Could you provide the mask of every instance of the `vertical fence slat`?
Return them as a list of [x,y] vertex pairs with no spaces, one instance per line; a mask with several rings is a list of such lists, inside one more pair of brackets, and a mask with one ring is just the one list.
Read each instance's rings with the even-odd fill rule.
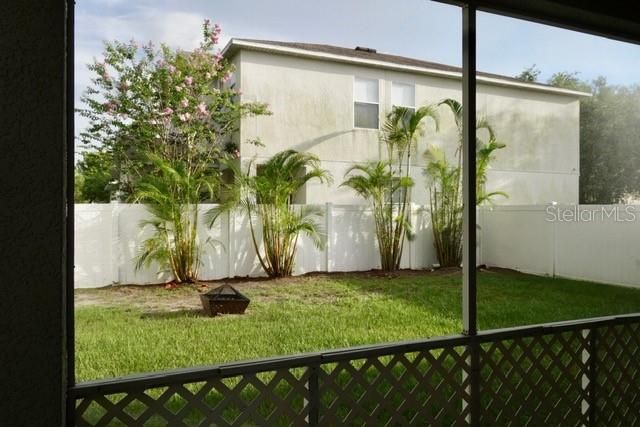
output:
[[325,250],[326,261],[325,268],[327,272],[331,271],[332,250],[333,242],[332,244],[333,228],[333,204],[329,202],[325,205],[326,232],[327,238]]
[[469,384],[468,391],[470,400],[469,401],[469,415],[467,419],[470,426],[478,426],[480,422],[481,396],[480,388],[481,380],[480,347],[480,346],[477,340],[473,336],[468,347],[469,355],[467,359],[469,372]]
[[229,278],[233,278],[235,275],[235,263],[236,259],[234,255],[235,251],[234,237],[235,227],[235,214],[230,210],[227,215],[228,226],[227,235],[227,246],[228,276]]
[[588,408],[587,417],[591,426],[595,426],[597,421],[596,417],[597,401],[596,389],[597,379],[597,366],[598,362],[597,345],[597,328],[589,329],[588,349],[589,354],[588,379],[589,377],[588,389]]
[[308,383],[308,399],[309,397],[308,406],[308,422],[311,427],[315,427],[319,425],[320,396],[319,391],[319,379],[318,377],[320,366],[315,364],[308,367],[309,374]]

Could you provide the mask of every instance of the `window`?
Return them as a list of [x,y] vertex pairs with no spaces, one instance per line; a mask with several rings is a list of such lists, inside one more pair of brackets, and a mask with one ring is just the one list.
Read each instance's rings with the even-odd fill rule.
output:
[[392,85],[391,98],[391,102],[393,106],[400,106],[409,108],[415,111],[415,86],[411,84],[399,83],[393,82]]
[[360,78],[356,77],[354,80],[354,128],[379,129],[379,101],[378,80]]

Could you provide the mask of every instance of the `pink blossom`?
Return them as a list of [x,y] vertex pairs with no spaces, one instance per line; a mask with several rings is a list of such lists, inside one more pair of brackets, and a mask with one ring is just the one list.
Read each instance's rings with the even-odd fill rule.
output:
[[134,39],[132,38],[130,41],[130,45],[135,48],[137,49],[139,46],[138,42]]
[[95,61],[94,63],[94,67],[95,67],[98,74],[102,76],[103,75],[107,72],[106,69],[106,64],[103,62]]
[[227,73],[223,76],[222,80],[225,84],[231,77],[231,74],[229,73]]
[[217,23],[213,25],[215,26],[214,27],[213,32],[217,34],[220,34],[222,30],[220,25]]
[[189,102],[186,98],[184,100],[183,98],[180,102],[181,107],[186,108],[188,106]]
[[167,68],[169,72],[173,74],[174,72],[175,74],[176,69],[177,68],[173,65],[169,65]]
[[117,103],[114,101],[110,101],[103,104],[103,107],[107,113],[112,114],[116,111],[117,107]]
[[166,107],[163,111],[162,109],[161,115],[166,116],[168,116],[172,114],[173,113],[173,109],[169,108],[171,107]]
[[209,26],[211,23],[210,18],[209,20],[208,18],[204,20],[204,24],[205,26]]
[[193,77],[189,76],[186,76],[184,80],[186,85],[189,86],[191,86],[193,82]]
[[201,102],[196,108],[197,113],[199,117],[204,117],[208,116],[209,113],[205,104]]
[[183,114],[179,114],[178,116],[181,121],[184,122],[188,121],[191,117],[191,114],[189,113],[181,113]]
[[211,38],[212,43],[217,44],[219,41],[219,36],[217,34],[213,34],[212,33]]

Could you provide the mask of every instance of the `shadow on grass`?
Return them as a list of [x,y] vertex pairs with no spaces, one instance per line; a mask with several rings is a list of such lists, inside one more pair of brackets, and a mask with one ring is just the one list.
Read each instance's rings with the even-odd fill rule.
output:
[[390,273],[386,274],[380,273],[366,277],[350,277],[340,278],[336,280],[362,295],[375,295],[390,299],[390,303],[399,302],[410,305],[418,306],[427,309],[435,314],[440,313],[448,315],[454,310],[461,311],[461,298],[462,280],[459,268],[448,270],[431,272],[419,271],[402,271],[398,273]]

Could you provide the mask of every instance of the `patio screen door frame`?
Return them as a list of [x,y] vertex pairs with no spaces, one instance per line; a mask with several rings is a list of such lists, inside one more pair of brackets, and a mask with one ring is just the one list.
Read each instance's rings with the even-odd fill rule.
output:
[[475,6],[466,5],[462,7],[462,82],[463,139],[462,161],[463,173],[463,289],[462,297],[463,321],[463,333],[472,336],[477,335],[477,303],[476,258],[476,119],[476,13]]
[[[477,10],[525,19],[563,28],[594,34],[624,41],[640,44],[640,24],[628,18],[630,7],[612,5],[614,11],[608,15],[599,10],[602,6],[589,4],[582,7],[569,6],[569,2],[545,0],[470,0],[466,1],[448,0],[432,0],[438,2],[460,6],[462,11],[462,84],[463,124],[463,286],[462,302],[463,316],[463,334],[473,337],[478,335],[477,310],[476,250],[476,105],[476,16]],[[73,258],[74,158],[74,108],[69,108],[67,114],[67,192],[65,196],[67,201],[66,246],[65,258],[67,275],[65,293],[66,316],[67,384],[70,388],[75,385],[74,310]],[[74,0],[66,0],[67,11],[67,99],[74,99],[73,81],[74,59]],[[470,388],[478,387],[477,369],[479,365],[476,340],[470,347],[471,364],[476,368],[471,370]],[[471,419],[476,420],[480,402],[471,402]],[[71,425],[74,401],[68,398],[67,404],[69,419]],[[471,395],[479,396],[477,390]]]
[[476,18],[477,10],[537,22],[542,24],[595,35],[640,45],[640,21],[636,22],[629,18],[630,7],[621,2],[614,2],[604,5],[600,3],[577,7],[569,1],[553,0],[433,0],[437,2],[459,6],[462,10],[462,94],[463,116],[463,248],[463,289],[462,296],[463,334],[473,336],[478,334],[477,311],[476,247],[476,126],[476,38]]

